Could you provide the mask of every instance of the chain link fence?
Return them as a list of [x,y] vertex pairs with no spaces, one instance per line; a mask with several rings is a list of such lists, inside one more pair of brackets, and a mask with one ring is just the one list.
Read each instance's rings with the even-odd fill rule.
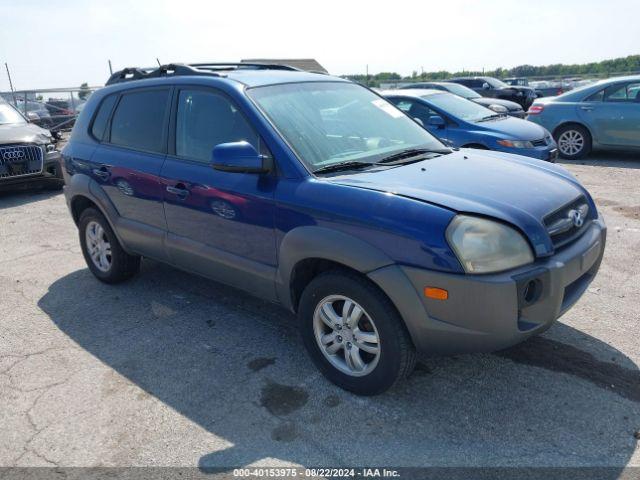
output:
[[93,92],[102,87],[92,87],[84,85],[80,87],[11,91],[0,92],[2,98],[16,107],[29,121],[50,131],[57,138],[61,138],[64,133],[71,130],[78,115],[82,110],[87,100]]

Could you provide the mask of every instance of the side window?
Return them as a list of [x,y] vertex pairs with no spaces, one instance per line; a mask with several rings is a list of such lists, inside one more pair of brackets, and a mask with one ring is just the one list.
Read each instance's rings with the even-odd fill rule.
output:
[[393,103],[401,110],[406,113],[409,117],[418,119],[422,122],[424,126],[428,125],[429,117],[433,115],[438,115],[438,114],[422,103],[404,99],[392,99]]
[[406,113],[408,113],[411,108],[412,104],[412,102],[405,100],[395,99],[391,99],[392,102],[401,110]]
[[163,139],[165,114],[168,106],[169,89],[157,89],[126,93],[122,96],[112,117],[110,141],[113,144],[146,151],[159,152],[164,151]]
[[117,99],[117,95],[113,94],[103,99],[93,120],[91,131],[92,136],[99,141],[102,141],[109,116]]
[[195,90],[183,90],[179,93],[176,123],[176,155],[207,163],[211,161],[211,154],[214,147],[219,144],[244,140],[252,144],[260,152],[259,138],[241,113],[226,97],[210,91],[193,89]]
[[470,81],[469,79],[467,86],[471,88],[482,88],[483,84],[486,83],[482,80],[478,79],[471,79]]
[[602,102],[604,98],[604,89],[602,89],[583,100],[583,101],[590,102]]
[[640,82],[633,82],[635,83],[622,84],[618,84],[607,87],[604,91],[604,101],[611,102],[631,102],[640,101],[638,97],[640,90]]
[[439,115],[427,106],[419,102],[414,102],[410,109],[408,113],[410,117],[420,119],[425,127],[426,126],[429,125],[429,117],[433,115]]

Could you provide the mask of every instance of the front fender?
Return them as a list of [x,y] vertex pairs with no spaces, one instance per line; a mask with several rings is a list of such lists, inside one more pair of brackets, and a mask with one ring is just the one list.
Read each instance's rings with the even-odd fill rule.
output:
[[364,274],[394,263],[392,259],[376,247],[358,238],[342,232],[319,226],[302,226],[288,232],[281,241],[279,249],[279,265],[276,277],[276,286],[280,302],[288,309],[293,309],[293,301],[290,288],[292,274],[297,263],[307,259],[322,259],[339,263]]

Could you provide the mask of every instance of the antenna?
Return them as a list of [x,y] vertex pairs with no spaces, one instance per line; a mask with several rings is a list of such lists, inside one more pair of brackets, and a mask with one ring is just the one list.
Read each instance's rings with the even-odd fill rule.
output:
[[[7,62],[5,62],[5,66],[7,74],[10,87],[10,89],[12,93],[13,100],[15,105],[17,106],[17,101],[15,96],[15,92],[13,86],[11,77],[9,69]],[[26,102],[25,104],[25,109],[26,107]]]
[[156,58],[156,62],[157,61],[159,67],[163,66],[162,65],[159,59],[160,58]]
[[110,74],[111,75],[113,74],[112,65],[111,61],[109,58],[108,63]]

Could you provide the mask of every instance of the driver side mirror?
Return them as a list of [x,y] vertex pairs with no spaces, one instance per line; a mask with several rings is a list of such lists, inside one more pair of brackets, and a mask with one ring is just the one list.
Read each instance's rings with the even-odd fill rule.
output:
[[273,162],[272,158],[262,155],[256,150],[254,146],[245,141],[217,144],[212,151],[212,167],[217,170],[229,172],[242,173],[267,173],[271,171],[273,167]]
[[486,81],[484,84],[483,82],[482,89],[485,90],[490,90],[491,87],[490,86]]
[[432,126],[439,128],[444,128],[446,124],[444,119],[439,115],[431,115],[428,120],[429,125]]

